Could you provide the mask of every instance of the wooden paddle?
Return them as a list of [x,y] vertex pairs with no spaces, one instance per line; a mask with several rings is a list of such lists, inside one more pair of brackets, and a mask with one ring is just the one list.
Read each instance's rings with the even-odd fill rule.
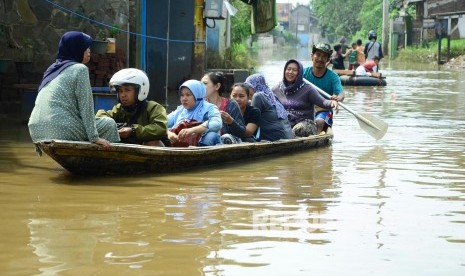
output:
[[333,73],[334,72],[339,75],[355,76],[355,70],[347,70],[337,69],[333,69]]
[[[340,102],[337,104],[356,117],[358,121],[360,127],[371,136],[377,140],[381,139],[386,133],[388,128],[388,124],[376,117],[370,114],[364,113],[358,113]],[[330,100],[331,95],[319,88],[312,83],[305,79],[303,80],[314,88],[322,95]]]

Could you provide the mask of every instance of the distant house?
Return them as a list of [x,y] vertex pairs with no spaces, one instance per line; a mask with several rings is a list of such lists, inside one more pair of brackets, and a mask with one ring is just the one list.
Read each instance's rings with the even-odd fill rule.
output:
[[[400,39],[399,42],[403,42],[405,45],[414,44],[420,44],[424,41],[436,39],[440,35],[443,37],[449,36],[453,39],[460,38],[465,38],[465,1],[447,0],[404,0],[400,5],[400,17],[394,21],[394,31],[402,33],[401,37],[407,37],[407,41]],[[409,5],[415,5],[416,9],[416,13],[415,18],[412,22],[411,28],[409,27],[405,28],[404,25],[408,21],[405,12]]]
[[317,27],[318,20],[314,15],[312,10],[307,6],[303,5],[299,5],[291,11],[289,23],[289,31],[295,33],[300,39],[301,46],[306,47],[313,44],[317,43],[319,40],[319,35],[320,33]]

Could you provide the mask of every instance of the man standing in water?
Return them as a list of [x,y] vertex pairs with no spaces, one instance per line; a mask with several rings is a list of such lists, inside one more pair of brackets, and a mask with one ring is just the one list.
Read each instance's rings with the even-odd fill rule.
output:
[[[325,43],[318,43],[317,46],[313,45],[312,52],[312,61],[313,65],[304,69],[304,78],[309,81],[322,90],[331,95],[331,100],[334,100],[342,102],[344,99],[344,93],[339,76],[331,70],[327,69],[327,65],[330,59],[332,53],[331,46]],[[333,113],[332,109],[324,109],[316,106],[315,113],[315,122],[317,129],[317,133],[328,130],[327,128],[332,126],[333,120],[332,121]]]
[[373,61],[374,57],[378,57],[380,61],[383,57],[382,49],[382,45],[378,42],[377,41],[377,34],[375,31],[371,30],[370,32],[369,30],[368,36],[369,42],[365,45],[364,52],[367,61],[372,59]]

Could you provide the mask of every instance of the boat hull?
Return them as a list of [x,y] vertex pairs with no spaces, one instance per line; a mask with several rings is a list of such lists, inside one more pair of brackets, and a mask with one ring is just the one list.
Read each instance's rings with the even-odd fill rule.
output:
[[341,75],[340,77],[341,83],[342,85],[349,86],[386,86],[387,84],[385,78],[378,78],[366,76],[353,76]]
[[85,175],[122,174],[161,173],[192,169],[197,167],[214,165],[244,159],[255,159],[266,155],[284,153],[288,154],[323,146],[328,145],[332,139],[332,134],[323,134],[309,137],[268,142],[246,143],[205,147],[176,148],[168,147],[152,147],[139,145],[121,144],[117,143],[112,145],[109,149],[105,150],[97,145],[86,142],[67,141],[59,140],[44,141],[36,143],[39,148],[72,174]]

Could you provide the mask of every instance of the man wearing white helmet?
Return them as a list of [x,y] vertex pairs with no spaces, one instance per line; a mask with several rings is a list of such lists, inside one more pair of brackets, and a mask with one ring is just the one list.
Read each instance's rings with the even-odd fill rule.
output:
[[165,108],[161,105],[154,101],[147,101],[147,97],[149,92],[149,80],[145,72],[135,68],[127,68],[119,71],[112,76],[109,83],[111,89],[117,92],[118,104],[108,111],[98,110],[96,117],[112,117],[118,124],[118,132],[123,143],[140,144],[154,146],[165,146],[161,141],[166,138],[167,126],[167,114]]
[[370,32],[369,30],[368,36],[369,42],[365,45],[364,52],[367,61],[372,59],[373,61],[374,57],[378,57],[380,61],[383,57],[382,48],[381,44],[377,41],[377,34],[375,31],[371,30]]

